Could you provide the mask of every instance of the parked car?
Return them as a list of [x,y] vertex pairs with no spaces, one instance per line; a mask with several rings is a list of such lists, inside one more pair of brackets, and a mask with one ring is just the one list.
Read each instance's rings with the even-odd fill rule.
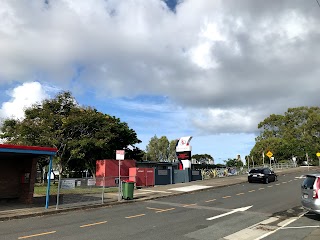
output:
[[266,184],[273,181],[277,181],[277,176],[271,169],[267,168],[253,168],[255,169],[251,169],[248,174],[248,181],[249,183],[256,182],[262,182]]
[[320,214],[320,173],[316,173],[318,174],[310,174],[306,175],[306,177],[301,186],[301,202],[303,207],[308,211]]

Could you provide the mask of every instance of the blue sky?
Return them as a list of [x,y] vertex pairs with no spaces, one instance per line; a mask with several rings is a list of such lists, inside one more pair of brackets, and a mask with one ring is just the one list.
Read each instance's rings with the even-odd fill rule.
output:
[[92,106],[105,113],[117,116],[135,130],[142,142],[139,146],[143,150],[153,136],[167,136],[169,140],[192,135],[193,154],[207,153],[214,157],[216,163],[239,155],[243,158],[249,154],[258,133],[257,124],[272,113],[282,114],[290,107],[319,105],[318,82],[320,58],[314,53],[320,50],[317,40],[320,36],[319,23],[319,9],[316,2],[295,0],[267,1],[246,0],[242,1],[172,0],[108,0],[67,0],[45,1],[31,0],[27,2],[3,0],[0,4],[0,87],[1,118],[12,117],[23,118],[23,108],[63,90],[70,90],[81,105]]

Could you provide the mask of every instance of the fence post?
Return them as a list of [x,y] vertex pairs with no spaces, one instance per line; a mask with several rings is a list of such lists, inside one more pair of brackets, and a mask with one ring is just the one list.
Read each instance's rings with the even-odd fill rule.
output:
[[102,205],[104,202],[104,198],[105,184],[105,177],[103,177],[103,182],[102,195],[102,199],[101,197],[102,201]]
[[57,193],[56,206],[56,211],[58,209],[59,205],[60,192],[61,184],[61,174],[59,170],[59,174],[58,187]]

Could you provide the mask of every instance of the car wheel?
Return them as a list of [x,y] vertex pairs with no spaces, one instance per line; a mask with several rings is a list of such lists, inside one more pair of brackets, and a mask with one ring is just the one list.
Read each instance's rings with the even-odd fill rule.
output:
[[265,180],[265,184],[268,184],[269,183],[269,179],[268,176]]
[[247,181],[250,183],[252,183],[252,181],[250,180]]

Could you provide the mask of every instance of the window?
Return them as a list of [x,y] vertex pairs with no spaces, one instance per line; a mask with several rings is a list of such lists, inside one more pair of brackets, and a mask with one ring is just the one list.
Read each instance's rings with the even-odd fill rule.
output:
[[264,174],[270,174],[272,172],[268,169],[264,169]]
[[261,169],[252,169],[252,171],[251,169],[249,173],[263,173],[263,170]]
[[307,176],[307,177],[302,184],[302,185],[304,188],[313,189],[313,186],[316,179],[316,177],[311,176]]

